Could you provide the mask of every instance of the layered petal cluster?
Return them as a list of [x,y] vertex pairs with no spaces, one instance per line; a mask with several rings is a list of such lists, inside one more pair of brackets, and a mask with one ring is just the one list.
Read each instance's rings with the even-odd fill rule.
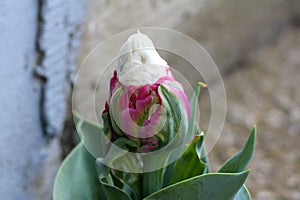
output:
[[[131,36],[123,46],[117,68],[110,82],[110,95],[102,115],[104,122],[104,131],[111,141],[133,152],[148,152],[156,150],[168,144],[177,136],[186,134],[190,109],[188,100],[180,83],[175,80],[167,64],[159,55],[155,49],[151,40],[144,34],[138,33]],[[126,54],[123,54],[127,48]]]

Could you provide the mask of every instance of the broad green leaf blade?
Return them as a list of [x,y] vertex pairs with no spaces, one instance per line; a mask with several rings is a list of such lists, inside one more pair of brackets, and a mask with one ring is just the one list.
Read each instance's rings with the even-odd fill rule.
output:
[[245,185],[243,185],[243,188],[242,186],[236,195],[235,194],[234,200],[251,200],[251,197],[249,192]]
[[92,155],[96,157],[103,157],[105,154],[107,150],[108,146],[107,144],[108,140],[105,136],[101,127],[85,119],[77,113],[78,112],[73,111],[73,116],[78,135],[80,136],[81,141]]
[[117,200],[115,199],[122,200],[131,200],[131,198],[126,192],[119,188],[115,186],[108,167],[102,164],[102,163],[98,158],[97,160],[97,167],[98,177],[104,191],[107,199],[110,200]]
[[255,146],[256,134],[256,127],[254,126],[250,135],[244,147],[237,153],[224,163],[222,167],[218,170],[218,172],[223,173],[235,173],[243,171],[248,164],[251,159],[252,158]]
[[235,195],[242,186],[246,179],[250,171],[243,171],[245,172],[232,174],[228,173],[213,173],[201,175],[172,185],[165,188],[143,199],[146,200],[182,199],[205,200],[228,200],[233,199]]
[[104,200],[105,198],[104,193],[98,180],[98,178],[95,163],[95,159],[85,148],[81,142],[76,147],[66,158],[60,167],[55,179],[53,198],[55,200],[83,200],[81,199],[90,200]]
[[201,150],[203,147],[203,134],[202,134],[195,136],[194,140],[191,143],[180,158],[175,162],[173,173],[171,177],[168,185],[174,184],[174,183],[203,174],[205,170],[207,165],[203,162]]

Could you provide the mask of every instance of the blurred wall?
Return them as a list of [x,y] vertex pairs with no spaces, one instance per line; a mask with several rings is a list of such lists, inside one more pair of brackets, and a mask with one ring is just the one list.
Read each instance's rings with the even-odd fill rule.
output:
[[64,127],[65,114],[67,110],[68,89],[70,85],[70,72],[74,64],[80,33],[80,25],[83,20],[85,0],[70,1],[62,0],[41,0],[37,1],[33,0],[1,0],[0,5],[0,109],[0,127],[1,131],[0,144],[0,197],[7,200],[52,199],[52,190],[53,180],[61,160],[60,136]]
[[17,3],[12,1],[0,1],[0,39],[0,53],[1,57],[0,62],[0,120],[1,133],[0,146],[1,169],[0,172],[0,195],[6,199],[30,199],[27,191],[27,185],[33,172],[34,164],[38,161],[41,156],[39,151],[44,143],[42,136],[42,131],[41,122],[39,118],[39,104],[41,92],[38,80],[32,77],[32,67],[35,61],[35,40],[37,28],[37,23],[36,19],[38,7],[37,2],[33,0],[21,1]]

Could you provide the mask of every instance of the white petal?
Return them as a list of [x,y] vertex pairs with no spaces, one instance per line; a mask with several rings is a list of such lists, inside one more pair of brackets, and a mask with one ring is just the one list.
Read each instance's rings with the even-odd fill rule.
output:
[[152,41],[147,35],[143,34],[138,31],[137,33],[130,36],[121,48],[120,52],[120,56],[117,65],[117,72],[119,81],[125,86],[140,86],[148,84],[152,84],[156,82],[160,78],[168,75],[167,71],[168,67],[167,62],[162,58],[160,56],[156,50]]

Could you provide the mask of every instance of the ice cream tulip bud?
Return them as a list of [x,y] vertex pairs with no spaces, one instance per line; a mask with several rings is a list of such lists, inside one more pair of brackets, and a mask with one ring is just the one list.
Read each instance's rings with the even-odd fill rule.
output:
[[133,152],[139,152],[144,153],[157,150],[168,144],[177,136],[184,136],[188,128],[188,121],[190,113],[190,106],[181,84],[175,80],[165,60],[161,58],[148,36],[139,32],[129,37],[121,49],[117,67],[110,82],[110,95],[102,115],[104,122],[104,131],[111,141]]

